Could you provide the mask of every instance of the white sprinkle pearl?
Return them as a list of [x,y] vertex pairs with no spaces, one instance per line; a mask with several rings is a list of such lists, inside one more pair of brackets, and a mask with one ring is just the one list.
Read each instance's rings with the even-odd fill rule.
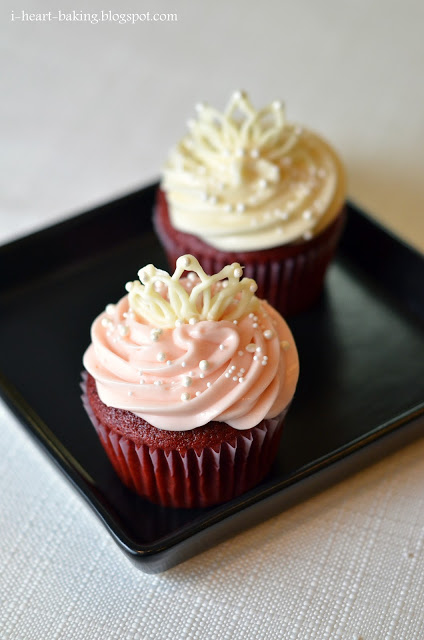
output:
[[199,376],[202,380],[205,376],[205,373],[200,373]]
[[263,334],[265,338],[265,339],[269,340],[273,338],[274,334],[274,332],[272,330],[268,329],[264,331]]
[[238,325],[238,320],[233,320],[233,324]]
[[252,149],[250,152],[251,157],[254,158],[258,158],[259,156],[259,150],[257,149]]
[[159,362],[163,362],[165,361],[167,357],[165,352],[159,352],[157,355],[157,359]]
[[133,287],[134,282],[127,282],[125,285],[125,287],[126,291],[130,292]]
[[233,274],[235,278],[239,278],[242,277],[243,272],[241,268],[235,268]]
[[201,360],[199,363],[199,367],[201,371],[206,371],[209,367],[210,366],[208,361],[206,360]]
[[260,353],[262,350],[263,349],[259,346],[257,347],[256,348],[256,352]]
[[250,286],[250,291],[251,293],[255,293],[257,289],[258,288],[256,283],[252,283]]
[[177,319],[175,322],[175,326],[177,327],[182,326],[183,322],[181,319]]
[[139,382],[140,385],[144,384],[145,382],[143,378],[141,378]]
[[101,322],[102,326],[106,328],[108,327],[112,327],[113,325],[113,323],[107,318],[102,318]]
[[222,351],[226,349],[226,345],[224,344],[220,344],[219,347],[220,350]]
[[154,385],[159,386],[163,385],[162,384],[162,381],[160,380],[156,380],[155,382],[154,380]]
[[197,319],[194,317],[193,317],[189,319],[189,324],[192,325],[196,324],[197,323]]
[[304,219],[309,220],[312,218],[312,213],[310,209],[306,209],[302,214]]
[[238,379],[238,377],[237,376],[233,376],[232,380],[236,382]]
[[261,189],[265,189],[268,185],[267,181],[264,179],[260,179],[258,184]]
[[190,272],[187,274],[187,278],[192,282],[197,280],[197,274],[194,272]]
[[254,329],[258,328],[258,323],[256,322],[255,321],[252,325],[252,326]]
[[182,361],[181,364],[181,365],[183,368],[187,366],[187,365],[186,361]]
[[241,351],[238,351],[238,354],[240,357],[243,356],[243,351],[239,350]]
[[239,383],[245,382],[244,381],[244,377],[240,376],[242,377],[239,377],[239,381],[238,379]]
[[191,397],[189,393],[187,392],[183,392],[181,395],[181,399],[182,401],[186,401],[190,400]]
[[207,388],[210,388],[211,386],[211,382],[207,382]]
[[185,376],[183,379],[183,385],[186,387],[192,386],[191,385],[193,381],[191,377],[189,376]]
[[114,304],[108,304],[105,309],[107,314],[112,315],[114,314],[116,308]]
[[150,333],[152,341],[155,342],[157,342],[158,341],[161,334],[162,334],[162,330],[158,328],[154,328],[156,329],[152,329]]
[[254,355],[253,358],[254,361],[257,361],[259,359],[257,355]]
[[232,375],[228,372],[227,372],[224,374],[226,378],[230,378],[231,376]]
[[243,203],[238,203],[236,206],[236,208],[237,212],[242,213],[244,212],[246,207],[245,206]]
[[128,391],[128,396],[132,396],[133,395],[133,391]]
[[172,365],[172,361],[171,360],[167,360],[166,364],[169,366]]
[[198,397],[202,394],[201,393],[200,391],[196,391],[196,397]]
[[129,327],[125,325],[120,324],[119,326],[118,324],[118,331],[121,336],[127,336],[129,333]]

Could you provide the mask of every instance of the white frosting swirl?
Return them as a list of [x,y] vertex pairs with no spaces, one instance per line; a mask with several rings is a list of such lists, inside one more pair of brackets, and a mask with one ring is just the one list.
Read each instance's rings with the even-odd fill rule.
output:
[[207,105],[197,105],[198,120],[189,122],[190,133],[182,139],[171,153],[163,173],[162,187],[166,193],[172,223],[176,229],[189,233],[194,233],[219,250],[259,250],[310,238],[331,223],[342,207],[345,196],[345,177],[343,168],[337,154],[323,139],[311,132],[286,122],[282,103],[276,102],[257,112],[243,92],[235,92],[224,114]]

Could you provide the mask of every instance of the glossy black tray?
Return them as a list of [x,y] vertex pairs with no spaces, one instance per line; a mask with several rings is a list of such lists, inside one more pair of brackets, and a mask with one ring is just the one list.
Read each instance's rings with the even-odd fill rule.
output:
[[124,292],[123,283],[136,277],[138,268],[149,262],[166,268],[165,258],[152,230],[151,218],[155,189],[154,185],[131,195],[4,246],[0,248],[0,388],[2,396],[92,506],[120,546],[147,572],[161,571],[301,499],[424,431],[424,258],[382,229],[352,205],[338,256],[328,275],[325,291],[314,309],[289,320],[299,349],[301,373],[298,389],[288,416],[278,458],[271,474],[259,487],[224,505],[204,510],[177,510],[151,505],[124,488],[114,474],[80,401],[81,357],[89,341],[89,328],[94,317],[110,302],[116,301]]

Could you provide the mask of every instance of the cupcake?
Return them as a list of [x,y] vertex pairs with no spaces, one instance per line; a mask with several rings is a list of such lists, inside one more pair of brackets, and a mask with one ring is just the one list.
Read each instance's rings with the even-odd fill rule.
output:
[[178,255],[190,252],[200,259],[206,272],[214,273],[236,260],[244,266],[246,276],[254,278],[258,285],[258,296],[266,299],[284,315],[300,312],[312,305],[321,292],[327,267],[334,254],[343,227],[346,182],[343,166],[337,154],[323,138],[309,130],[286,121],[283,105],[277,101],[257,112],[244,92],[235,92],[223,114],[205,104],[197,104],[197,119],[188,122],[189,132],[170,154],[164,170],[154,216],[155,227],[173,270]]
[[149,264],[138,272],[140,280],[126,284],[127,293],[117,304],[111,304],[94,320],[91,331],[91,343],[84,355],[84,404],[115,471],[126,486],[153,502],[170,507],[204,507],[226,501],[252,488],[267,475],[276,456],[285,416],[295,391],[299,370],[297,350],[288,326],[280,315],[266,302],[256,297],[257,283],[245,277],[239,263],[227,265],[215,275],[207,275],[192,254],[178,258],[173,276]]

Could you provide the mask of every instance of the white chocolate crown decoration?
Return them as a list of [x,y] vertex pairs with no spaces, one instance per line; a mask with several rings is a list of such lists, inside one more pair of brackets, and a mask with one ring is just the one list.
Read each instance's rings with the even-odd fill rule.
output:
[[182,143],[186,148],[195,152],[193,155],[179,155],[181,169],[191,173],[199,168],[199,164],[214,169],[215,176],[225,181],[226,186],[237,186],[244,182],[254,180],[276,182],[280,179],[279,161],[296,144],[297,136],[295,130],[291,127],[286,126],[284,107],[281,102],[275,101],[261,110],[255,110],[245,92],[237,91],[232,96],[227,107],[223,113],[208,105],[201,103],[196,106],[199,119],[188,121],[190,136]]
[[[209,276],[204,272],[197,259],[190,255],[185,255],[178,258],[175,271],[172,276],[163,270],[155,268],[151,263],[138,271],[140,281],[129,282],[126,287],[129,292],[129,304],[132,311],[153,325],[162,328],[171,328],[183,323],[193,323],[204,320],[225,320],[234,321],[256,309],[259,303],[254,294],[258,288],[254,280],[242,277],[242,267],[237,263],[225,266],[219,273]],[[180,280],[185,271],[190,271],[182,284]]]
[[284,106],[279,100],[256,111],[245,92],[237,91],[232,96],[226,109],[222,112],[206,104],[197,105],[197,119],[188,121],[189,133],[182,138],[170,154],[163,172],[162,188],[165,192],[172,224],[177,230],[198,235],[208,244],[222,251],[232,251],[236,245],[239,250],[259,250],[303,239],[308,239],[329,223],[339,210],[344,198],[344,183],[343,170],[335,153],[324,140],[312,132],[286,121]]

